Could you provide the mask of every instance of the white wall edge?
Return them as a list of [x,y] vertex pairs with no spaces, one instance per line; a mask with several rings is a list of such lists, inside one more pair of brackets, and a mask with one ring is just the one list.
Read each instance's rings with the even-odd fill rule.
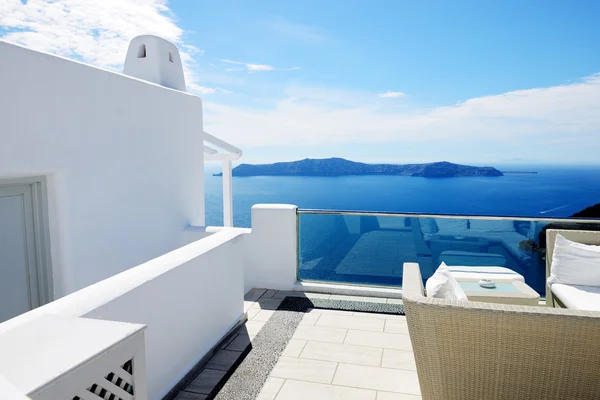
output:
[[241,228],[231,227],[211,226],[206,226],[208,227],[204,227],[205,232],[210,233],[215,233],[225,231],[237,232],[241,234],[248,234],[252,232],[252,228]]
[[360,286],[349,285],[331,284],[315,282],[309,282],[297,281],[293,289],[294,291],[305,292],[312,292],[319,293],[369,297],[402,299],[402,290],[389,288],[378,287]]
[[0,324],[0,334],[31,320],[40,315],[55,314],[77,317],[84,316],[96,309],[101,307],[171,270],[218,247],[222,244],[238,237],[241,233],[233,231],[212,235],[200,241],[194,242],[142,264],[75,292],[52,302],[11,319]]
[[180,93],[185,96],[192,97],[200,99],[200,97],[191,93],[171,88],[152,82],[132,76],[116,71],[104,68],[77,60],[40,50],[35,50],[29,47],[2,39],[0,39],[0,44],[4,43],[5,44],[21,48],[31,52],[38,53],[43,56],[60,59],[64,61],[81,65],[90,68],[115,75],[135,81],[141,82],[145,84],[161,88],[165,90]]

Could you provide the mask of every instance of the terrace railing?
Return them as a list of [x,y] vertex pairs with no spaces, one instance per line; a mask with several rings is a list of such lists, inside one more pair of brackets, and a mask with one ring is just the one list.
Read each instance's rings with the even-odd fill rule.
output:
[[400,287],[404,262],[418,262],[424,280],[430,277],[442,261],[451,266],[498,266],[508,268],[524,276],[526,283],[543,296],[546,289],[545,255],[546,249],[545,232],[548,228],[600,230],[600,220],[563,218],[537,218],[396,213],[311,210],[298,210],[298,279],[304,281]]

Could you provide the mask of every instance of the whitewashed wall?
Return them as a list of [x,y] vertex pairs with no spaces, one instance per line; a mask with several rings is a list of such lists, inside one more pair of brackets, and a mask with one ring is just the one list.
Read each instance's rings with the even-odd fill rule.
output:
[[159,400],[232,328],[243,315],[243,269],[244,245],[241,232],[235,229],[221,231],[86,288],[0,324],[0,334],[42,315],[48,314],[90,318],[146,324],[146,348],[149,400]]
[[6,177],[44,175],[48,177],[50,231],[55,298],[67,294],[172,250],[178,246],[182,229],[189,224],[204,225],[202,114],[202,102],[198,97],[58,57],[34,51],[0,41],[0,179]]
[[245,253],[243,260],[244,268],[244,290],[247,291],[254,287],[284,290],[292,290],[297,281],[297,207],[293,205],[277,204],[260,204],[252,206],[252,229],[247,231],[243,238]]

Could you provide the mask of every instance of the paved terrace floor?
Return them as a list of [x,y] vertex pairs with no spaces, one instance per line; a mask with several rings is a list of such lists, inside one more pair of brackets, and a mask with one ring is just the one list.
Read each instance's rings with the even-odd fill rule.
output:
[[[381,314],[324,309],[309,309],[299,315],[299,321],[283,345],[281,353],[270,366],[267,357],[254,365],[255,369],[264,369],[264,380],[247,376],[248,383],[238,377],[245,372],[233,371],[232,366],[239,368],[240,360],[249,360],[254,356],[253,352],[274,351],[255,339],[262,328],[276,336],[286,330],[283,324],[270,332],[268,326],[279,317],[277,309],[285,296],[303,296],[321,299],[399,304],[399,300],[391,299],[289,292],[259,289],[254,289],[246,295],[245,307],[249,320],[235,334],[222,344],[219,350],[195,379],[177,396],[177,400],[252,398],[260,400],[320,399],[377,400],[417,400],[421,398],[414,359],[405,317],[400,315]],[[254,395],[248,395],[253,384],[259,385]],[[260,354],[255,358],[262,360]]]

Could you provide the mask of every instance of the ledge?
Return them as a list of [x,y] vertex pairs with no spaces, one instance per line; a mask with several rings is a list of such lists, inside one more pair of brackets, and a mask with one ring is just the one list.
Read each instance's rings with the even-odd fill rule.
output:
[[402,299],[402,290],[398,289],[378,287],[352,285],[334,284],[315,282],[297,281],[293,288],[294,291],[324,293],[331,294],[346,295],[359,296],[383,298],[389,298]]

